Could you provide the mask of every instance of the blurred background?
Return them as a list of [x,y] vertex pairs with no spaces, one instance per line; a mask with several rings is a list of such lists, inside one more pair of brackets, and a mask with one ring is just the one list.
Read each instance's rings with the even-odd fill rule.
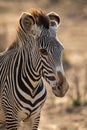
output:
[[69,90],[66,95],[66,96],[62,98],[58,98],[56,97],[52,94],[50,86],[46,83],[46,86],[48,90],[48,94],[46,102],[42,110],[42,114],[39,129],[40,130],[87,130],[87,0],[0,0],[0,52],[4,51],[7,47],[11,44],[15,37],[18,21],[20,16],[22,12],[27,11],[31,8],[40,8],[44,10],[48,13],[51,11],[54,11],[60,15],[61,20],[61,24],[59,28],[58,33],[57,35],[59,39],[63,44],[65,49],[63,55],[63,60],[65,72],[67,78],[70,86]]

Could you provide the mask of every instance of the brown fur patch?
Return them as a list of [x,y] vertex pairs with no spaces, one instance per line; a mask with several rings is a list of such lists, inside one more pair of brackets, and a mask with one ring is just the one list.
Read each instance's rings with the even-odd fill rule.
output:
[[29,10],[29,13],[34,17],[35,21],[38,26],[42,26],[46,28],[47,29],[49,29],[50,20],[49,19],[45,12],[40,9],[33,9]]

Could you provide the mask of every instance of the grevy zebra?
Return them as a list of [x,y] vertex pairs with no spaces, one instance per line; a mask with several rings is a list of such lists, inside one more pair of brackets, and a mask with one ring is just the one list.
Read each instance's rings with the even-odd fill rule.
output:
[[41,109],[46,99],[46,90],[42,80],[42,77],[49,83],[52,88],[53,93],[57,96],[60,97],[64,96],[68,89],[68,84],[64,75],[64,73],[62,65],[62,61],[61,57],[63,48],[62,44],[56,39],[56,33],[60,19],[58,15],[56,13],[52,12],[48,14],[46,14],[42,11],[40,10],[36,10],[32,9],[29,13],[23,13],[21,17],[20,17],[16,40],[13,43],[6,51],[0,54],[0,90],[1,104],[2,112],[0,116],[0,120],[4,123],[6,124],[6,129],[9,130],[17,130],[20,126],[20,122],[21,122],[25,125],[25,129],[28,130],[37,130],[38,128],[39,121]]

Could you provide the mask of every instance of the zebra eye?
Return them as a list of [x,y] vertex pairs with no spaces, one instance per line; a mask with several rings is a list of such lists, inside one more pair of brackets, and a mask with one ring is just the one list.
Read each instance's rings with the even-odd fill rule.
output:
[[40,52],[44,55],[48,55],[48,53],[46,49],[40,49]]

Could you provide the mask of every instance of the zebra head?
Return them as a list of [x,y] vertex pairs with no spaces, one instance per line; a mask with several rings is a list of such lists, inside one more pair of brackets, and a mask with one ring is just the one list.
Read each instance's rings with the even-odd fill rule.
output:
[[[56,13],[52,12],[48,14],[42,13],[44,12],[40,10],[40,11],[35,10],[35,11],[30,12],[30,14],[28,14],[24,13],[21,18],[20,24],[22,28],[26,34],[26,35],[30,36],[34,38],[34,43],[33,41],[30,49],[31,50],[29,50],[31,54],[31,59],[34,71],[39,75],[45,79],[50,85],[54,94],[59,97],[63,97],[67,91],[69,86],[66,79],[63,68],[62,61],[62,52],[64,48],[62,44],[60,42],[56,37],[56,33],[58,29],[58,26],[60,22],[60,18],[59,17]],[[29,40],[30,42],[30,39]]]

